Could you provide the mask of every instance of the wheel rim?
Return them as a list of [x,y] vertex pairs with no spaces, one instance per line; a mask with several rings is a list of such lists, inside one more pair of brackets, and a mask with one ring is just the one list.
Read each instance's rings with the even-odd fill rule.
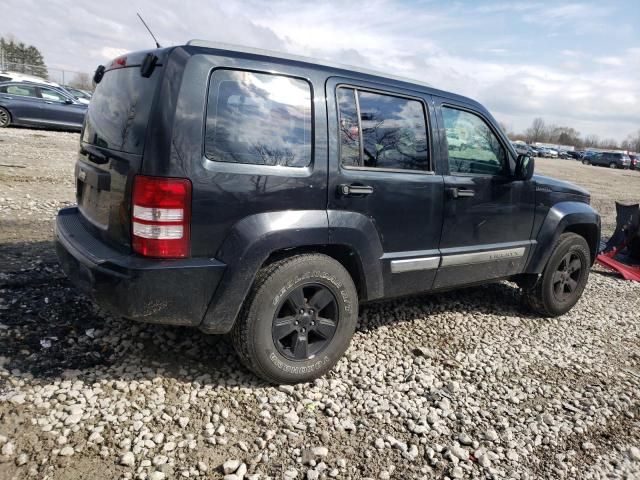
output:
[[300,285],[288,294],[286,298],[281,302],[275,313],[272,325],[272,335],[275,346],[279,353],[289,360],[300,361],[308,360],[319,354],[330,344],[338,325],[339,313],[337,301],[331,290],[325,286],[317,283]]
[[8,125],[9,121],[9,116],[7,111],[3,109],[0,109],[0,126],[4,126]]
[[610,163],[609,167],[610,165],[610,169],[611,168],[615,169],[616,168],[616,164],[614,163]]
[[552,279],[554,295],[561,302],[565,302],[574,296],[578,288],[583,270],[583,262],[580,256],[574,252],[569,252],[562,258]]

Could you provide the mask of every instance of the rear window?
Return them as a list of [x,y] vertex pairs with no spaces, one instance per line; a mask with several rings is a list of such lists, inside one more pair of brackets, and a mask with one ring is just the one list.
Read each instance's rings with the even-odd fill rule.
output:
[[308,81],[279,75],[233,70],[217,70],[211,75],[207,109],[205,144],[205,156],[211,160],[222,162],[295,167],[307,167],[311,161],[311,90]]
[[111,149],[130,153],[141,154],[143,149],[145,134],[155,90],[159,80],[161,68],[156,68],[149,78],[142,77],[139,66],[135,66],[107,71],[101,81],[97,86],[86,115],[83,137],[84,142]]

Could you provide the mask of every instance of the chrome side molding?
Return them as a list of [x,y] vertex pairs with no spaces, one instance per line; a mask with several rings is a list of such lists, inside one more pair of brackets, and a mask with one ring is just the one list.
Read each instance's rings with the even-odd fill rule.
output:
[[503,249],[480,252],[458,254],[442,257],[441,267],[475,264],[503,260],[513,258],[519,258],[525,255],[525,247],[516,247],[518,248]]
[[391,273],[402,273],[411,271],[436,269],[440,264],[440,256],[436,257],[428,257],[407,259],[393,260],[391,262]]
[[526,251],[526,247],[516,247],[514,248],[507,248],[478,252],[465,253],[442,256],[436,256],[407,258],[391,260],[390,264],[392,273],[401,273],[420,270],[430,270],[445,267],[468,265],[519,258],[523,257]]

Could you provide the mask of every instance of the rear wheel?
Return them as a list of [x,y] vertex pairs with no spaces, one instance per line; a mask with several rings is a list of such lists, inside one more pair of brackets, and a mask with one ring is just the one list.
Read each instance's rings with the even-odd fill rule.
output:
[[0,128],[9,126],[11,122],[11,117],[9,111],[2,107],[0,107]]
[[574,233],[563,233],[560,238],[546,265],[544,270],[535,283],[524,289],[524,301],[531,309],[543,316],[558,316],[567,312],[576,304],[583,292],[587,282],[591,263],[589,246],[583,237]]
[[585,159],[581,161],[583,162],[582,163],[585,165],[589,165],[590,163],[590,161]]
[[232,332],[234,346],[242,362],[261,378],[273,383],[291,383],[308,382],[324,374],[331,369],[347,349],[357,324],[358,302],[356,288],[349,274],[341,264],[332,258],[322,254],[306,254],[288,258],[271,264],[260,271]]
[[610,168],[615,169],[617,168],[617,164],[615,162],[611,162],[609,165]]

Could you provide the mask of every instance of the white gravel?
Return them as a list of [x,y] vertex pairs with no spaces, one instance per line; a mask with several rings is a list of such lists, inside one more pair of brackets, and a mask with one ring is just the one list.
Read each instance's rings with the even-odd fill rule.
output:
[[[593,272],[582,300],[569,314],[554,320],[532,316],[521,308],[518,289],[507,283],[368,305],[361,309],[358,330],[346,355],[329,375],[308,385],[273,387],[263,384],[241,367],[226,340],[183,328],[137,324],[109,317],[69,285],[57,268],[50,241],[50,222],[57,208],[73,200],[72,168],[78,137],[74,134],[12,129],[0,131],[0,155],[3,163],[28,165],[12,173],[0,166],[0,365],[0,478],[99,479],[129,478],[157,480],[179,478],[273,479],[546,478],[640,478],[640,286],[598,271]],[[640,175],[589,168],[580,171],[588,184],[610,174],[640,194]],[[542,161],[542,169],[560,168],[551,161]],[[598,193],[597,202],[614,201]]]

